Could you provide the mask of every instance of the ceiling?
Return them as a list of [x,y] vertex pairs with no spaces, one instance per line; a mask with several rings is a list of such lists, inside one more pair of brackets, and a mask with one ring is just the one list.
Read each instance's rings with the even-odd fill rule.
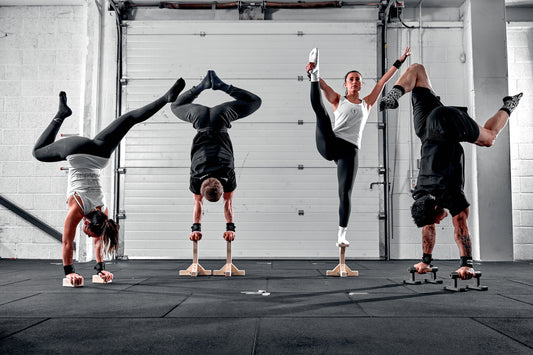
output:
[[[0,6],[26,6],[35,5],[39,6],[54,5],[82,5],[89,1],[96,1],[94,0],[0,0]],[[457,7],[463,4],[465,0],[404,0],[407,7],[418,7],[421,1],[423,7]],[[505,0],[506,6],[515,7],[533,7],[533,0]],[[130,0],[131,3],[153,4],[157,4],[161,2],[160,0]],[[346,0],[345,3],[357,4],[358,3],[363,4],[371,2],[376,3],[381,0]],[[184,0],[179,1],[167,0],[170,2],[187,2],[210,3],[216,0]],[[282,2],[301,2],[298,0],[275,0]],[[305,2],[317,2],[322,0],[305,0]],[[233,1],[235,0],[217,0],[219,2],[226,2]]]

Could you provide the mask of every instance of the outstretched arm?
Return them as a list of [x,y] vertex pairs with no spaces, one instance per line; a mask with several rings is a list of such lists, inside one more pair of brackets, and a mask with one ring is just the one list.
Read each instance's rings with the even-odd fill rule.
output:
[[[93,238],[93,242],[95,254],[95,258],[97,263],[102,263],[103,266],[104,264],[104,245],[103,238],[101,237],[99,238]],[[97,272],[98,275],[107,282],[109,282],[113,279],[113,275],[111,272],[104,270],[102,270]],[[108,211],[107,208],[104,212],[107,217],[108,215]]]
[[[467,208],[461,212],[457,215],[453,217],[452,221],[455,229],[454,234],[455,240],[458,246],[460,253],[461,259],[470,260],[472,259],[472,245],[468,227],[467,223],[467,219],[469,214],[469,209]],[[456,271],[461,279],[471,279],[474,275],[474,271],[471,265],[463,265]]]
[[[72,195],[69,199],[68,204],[69,209],[64,224],[64,229],[62,239],[62,258],[64,266],[71,266],[73,262],[74,240],[77,226],[83,217],[83,213]],[[70,280],[72,285],[80,285],[83,281],[83,277],[75,272],[71,272],[65,276]]]
[[[424,226],[422,230],[423,254],[427,254],[431,255],[434,248],[436,235],[436,231],[435,224]],[[413,266],[417,269],[417,273],[425,274],[430,265],[429,263],[423,260]]]
[[[194,201],[193,212],[193,226],[197,224],[200,225],[202,216],[203,200],[203,196],[201,195],[193,194]],[[201,230],[193,230],[190,236],[190,240],[193,241],[197,241],[201,240],[202,236]]]
[[[324,95],[328,101],[329,102],[333,105],[334,110],[336,110],[338,106],[340,98],[340,95],[333,90],[322,78],[319,78],[319,82],[320,88],[323,91]],[[306,66],[306,72],[308,72],[313,69],[315,68],[315,64],[311,62],[309,62]]]
[[328,101],[329,102],[333,105],[333,109],[336,110],[338,106],[340,98],[340,94],[336,92],[328,85],[326,83],[321,77],[319,80],[321,90],[323,91],[324,95]]
[[224,204],[224,214],[227,224],[227,229],[223,236],[224,239],[229,242],[233,241],[235,238],[235,230],[233,222],[234,222],[234,217],[232,204],[234,193],[234,191],[230,192],[224,192],[223,196]]
[[[372,106],[376,103],[383,89],[386,84],[399,69],[393,65],[383,76],[378,82],[370,94],[366,97],[364,99],[368,107],[368,110],[370,110]],[[399,62],[403,63],[407,57],[411,55],[410,51],[410,47],[407,47],[403,55],[399,58]]]

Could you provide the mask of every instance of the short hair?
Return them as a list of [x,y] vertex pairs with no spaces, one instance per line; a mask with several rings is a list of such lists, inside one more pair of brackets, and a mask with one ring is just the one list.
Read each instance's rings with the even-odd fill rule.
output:
[[223,187],[220,181],[215,178],[211,177],[203,181],[201,185],[200,191],[202,196],[211,202],[217,202],[223,194]]
[[417,227],[423,227],[427,225],[431,225],[435,223],[435,220],[438,214],[438,212],[435,207],[437,206],[437,202],[434,196],[430,194],[427,194],[423,196],[415,200],[415,201],[411,207],[411,214],[414,221]]

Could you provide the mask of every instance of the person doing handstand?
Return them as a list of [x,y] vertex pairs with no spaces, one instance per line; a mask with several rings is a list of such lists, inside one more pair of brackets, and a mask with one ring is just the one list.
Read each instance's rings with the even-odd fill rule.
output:
[[168,103],[174,101],[184,87],[185,83],[181,77],[170,89],[167,93],[152,103],[123,115],[114,121],[92,139],[85,137],[77,136],[67,137],[56,141],[56,136],[64,120],[73,113],[67,104],[67,97],[65,92],[59,92],[59,109],[53,120],[38,139],[32,153],[37,160],[44,162],[54,162],[66,160],[70,163],[67,196],[68,212],[65,220],[62,241],[62,257],[65,276],[75,286],[83,284],[83,277],[74,271],[73,262],[74,239],[77,225],[83,220],[83,232],[89,237],[94,238],[95,257],[97,262],[95,268],[98,275],[107,282],[113,280],[113,274],[105,270],[104,255],[116,252],[118,245],[118,224],[109,218],[100,178],[100,170],[106,166],[112,153],[129,130],[135,125],[148,119]]
[[[197,131],[192,143],[191,152],[190,187],[194,200],[192,233],[189,238],[193,241],[198,241],[202,238],[201,227],[202,210],[204,198],[211,202],[217,202],[222,195],[224,203],[224,214],[226,221],[226,231],[222,237],[229,242],[235,239],[235,227],[232,203],[235,190],[237,186],[234,168],[234,155],[233,148],[228,131],[231,127],[231,122],[248,116],[256,111],[261,105],[261,98],[247,91],[225,83],[211,69],[200,83],[182,94],[172,103],[171,108],[173,112],[179,119],[191,123]],[[193,102],[201,92],[208,89],[221,90],[235,99],[210,108]]]
[[454,236],[460,252],[461,264],[457,272],[461,279],[469,279],[475,276],[472,259],[472,245],[467,222],[469,211],[469,204],[463,191],[464,183],[464,152],[460,142],[467,142],[486,147],[492,146],[499,133],[506,125],[511,113],[519,103],[522,93],[512,96],[503,97],[503,106],[481,128],[468,114],[465,108],[445,106],[434,92],[424,66],[414,63],[403,74],[389,93],[380,100],[380,110],[398,108],[398,99],[405,93],[412,92],[412,101],[415,132],[422,142],[420,168],[416,186],[412,195],[415,200],[411,208],[411,213],[416,226],[422,227],[423,255],[422,261],[414,265],[418,273],[426,273],[432,262],[432,252],[435,244],[436,232],[435,225],[447,216],[446,209],[451,213],[454,230]]

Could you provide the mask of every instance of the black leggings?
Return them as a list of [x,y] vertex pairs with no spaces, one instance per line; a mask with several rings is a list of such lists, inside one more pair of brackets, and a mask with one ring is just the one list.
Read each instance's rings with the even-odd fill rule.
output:
[[227,93],[236,100],[223,103],[211,108],[201,105],[192,103],[197,97],[202,92],[194,87],[180,95],[171,105],[172,112],[181,120],[192,123],[195,129],[212,128],[216,130],[220,129],[224,127],[231,128],[231,122],[249,115],[256,111],[261,105],[261,99],[254,94],[238,87],[231,86]]
[[152,116],[168,103],[165,97],[161,98],[143,107],[124,114],[114,121],[92,139],[85,137],[77,136],[67,137],[58,141],[55,141],[56,136],[62,124],[63,119],[54,119],[49,125],[38,139],[33,150],[33,155],[37,160],[45,162],[53,162],[65,160],[67,156],[74,154],[88,154],[100,157],[109,158],[122,139],[126,134],[135,124],[143,122]]
[[310,96],[313,109],[316,115],[316,143],[318,151],[325,159],[335,161],[337,168],[339,203],[339,226],[343,227],[347,227],[351,211],[351,195],[358,168],[358,149],[355,145],[335,136],[329,115],[323,105],[320,89],[319,82],[312,82]]

